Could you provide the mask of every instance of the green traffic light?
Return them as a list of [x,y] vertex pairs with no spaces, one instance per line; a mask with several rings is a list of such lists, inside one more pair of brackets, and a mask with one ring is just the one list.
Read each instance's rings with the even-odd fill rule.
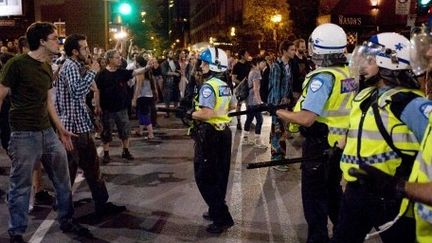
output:
[[127,3],[123,3],[119,6],[119,10],[121,14],[125,15],[129,15],[131,13],[132,9],[131,5]]
[[431,3],[431,0],[420,0],[420,4],[422,5],[426,5]]

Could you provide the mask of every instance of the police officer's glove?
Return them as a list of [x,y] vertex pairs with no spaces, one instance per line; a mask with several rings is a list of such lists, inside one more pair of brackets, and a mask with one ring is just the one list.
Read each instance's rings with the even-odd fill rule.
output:
[[192,114],[194,111],[194,109],[190,109],[188,110],[184,113],[184,117],[189,120],[193,120]]
[[356,177],[359,181],[359,183],[366,185],[371,191],[381,197],[401,199],[406,196],[405,187],[406,181],[398,177],[393,176],[389,175],[374,167],[366,164],[362,164],[359,169],[355,168],[350,168],[348,172],[351,176]]
[[175,117],[178,118],[182,118],[184,117],[186,112],[186,108],[181,106],[180,106],[176,108],[175,113]]
[[270,103],[271,104],[267,104],[267,109],[270,115],[272,116],[276,116],[276,111],[278,110],[277,106],[274,105]]
[[327,157],[330,162],[332,162],[339,163],[341,159],[343,151],[343,150],[335,145],[335,146],[332,147],[326,150],[325,151],[324,153]]

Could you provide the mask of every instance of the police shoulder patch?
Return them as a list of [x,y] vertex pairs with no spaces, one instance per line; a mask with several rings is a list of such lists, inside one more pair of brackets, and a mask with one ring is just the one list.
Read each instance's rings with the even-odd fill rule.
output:
[[420,110],[424,116],[428,119],[430,114],[431,114],[432,110],[432,102],[427,102],[429,103],[426,103],[420,106]]
[[210,87],[203,87],[202,91],[201,92],[202,97],[204,98],[208,98],[212,93],[212,91]]
[[314,92],[318,91],[322,86],[323,85],[323,81],[318,79],[314,79],[311,81],[310,88],[312,92]]

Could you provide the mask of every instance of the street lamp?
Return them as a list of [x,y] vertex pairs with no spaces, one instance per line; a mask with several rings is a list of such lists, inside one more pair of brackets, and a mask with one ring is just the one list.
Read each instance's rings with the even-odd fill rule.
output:
[[235,35],[236,37],[236,28],[235,27],[231,27],[230,32],[230,36],[234,37]]
[[376,28],[376,31],[379,32],[379,27],[377,19],[378,19],[379,9],[379,0],[370,0],[371,6],[372,7],[371,11],[371,15],[373,16]]
[[275,41],[276,49],[276,50],[278,49],[277,36],[277,29],[279,25],[279,24],[282,20],[282,16],[280,14],[276,14],[272,16],[271,17],[271,21],[274,23],[275,27],[273,29],[273,40]]

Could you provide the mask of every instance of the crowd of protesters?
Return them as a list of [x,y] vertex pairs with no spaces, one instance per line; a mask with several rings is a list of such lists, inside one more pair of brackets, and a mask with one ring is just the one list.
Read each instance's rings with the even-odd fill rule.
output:
[[[96,214],[102,216],[127,210],[124,206],[118,206],[108,202],[108,193],[98,167],[110,162],[109,145],[113,138],[114,124],[123,148],[121,157],[132,161],[134,157],[129,150],[129,138],[131,133],[142,136],[150,140],[155,138],[154,128],[158,128],[156,103],[161,103],[167,108],[183,105],[191,107],[194,93],[202,80],[196,51],[180,50],[165,50],[163,57],[155,57],[152,52],[139,48],[130,41],[130,46],[126,46],[126,41],[118,41],[114,49],[106,50],[98,47],[90,48],[84,35],[74,34],[68,36],[62,46],[54,26],[48,23],[34,23],[29,28],[26,35],[5,44],[0,42],[0,57],[2,106],[0,120],[2,146],[8,153],[12,161],[23,161],[21,151],[34,145],[24,144],[19,148],[10,145],[20,143],[20,133],[36,129],[51,136],[56,129],[66,149],[65,153],[56,143],[55,161],[35,153],[28,165],[18,170],[12,167],[11,178],[18,180],[11,185],[7,200],[11,214],[9,233],[12,239],[20,241],[27,225],[27,210],[31,211],[35,205],[44,204],[53,205],[58,208],[61,230],[78,234],[90,234],[88,230],[74,221],[70,189],[74,182],[78,169],[82,170],[90,188],[95,205]],[[247,107],[268,103],[277,105],[295,101],[299,95],[304,77],[312,68],[307,58],[305,40],[299,39],[294,42],[286,41],[280,44],[279,56],[271,51],[263,51],[253,59],[247,50],[240,50],[234,54],[227,50],[229,65],[223,78],[234,91],[241,82],[246,82],[249,89],[247,98],[238,100],[238,110],[244,102]],[[272,159],[285,157],[286,124],[276,117],[272,117],[271,139],[266,142],[261,138],[262,114],[258,112],[247,116],[244,126],[245,134],[244,145],[252,145],[259,149],[266,149],[270,140]],[[58,201],[44,188],[42,181],[43,168],[53,181]],[[18,123],[30,115],[23,110],[33,105],[32,111],[47,115],[23,125]],[[38,88],[41,99],[30,104],[26,103],[28,87]],[[31,65],[37,66],[38,73],[29,74],[24,72],[17,76],[14,70],[22,64],[31,73]],[[103,155],[99,160],[94,139],[95,132],[102,141]],[[44,87],[39,87],[25,75],[44,77]],[[131,131],[130,119],[136,115],[139,125],[136,131]],[[17,78],[29,81],[27,88],[16,84]],[[249,135],[254,117],[256,121],[254,135]],[[237,118],[237,130],[243,130],[240,118]],[[30,176],[23,178],[20,173],[29,174],[23,169],[33,171]],[[53,169],[53,163],[64,163],[61,168]],[[62,173],[62,180],[56,180],[57,173]],[[44,144],[42,154],[46,152],[48,144]],[[13,112],[9,112],[12,98]],[[24,190],[25,194],[16,194],[20,190]],[[278,167],[282,172],[287,170],[283,167]],[[38,134],[29,134],[35,138]],[[167,111],[165,117],[171,116]]]

